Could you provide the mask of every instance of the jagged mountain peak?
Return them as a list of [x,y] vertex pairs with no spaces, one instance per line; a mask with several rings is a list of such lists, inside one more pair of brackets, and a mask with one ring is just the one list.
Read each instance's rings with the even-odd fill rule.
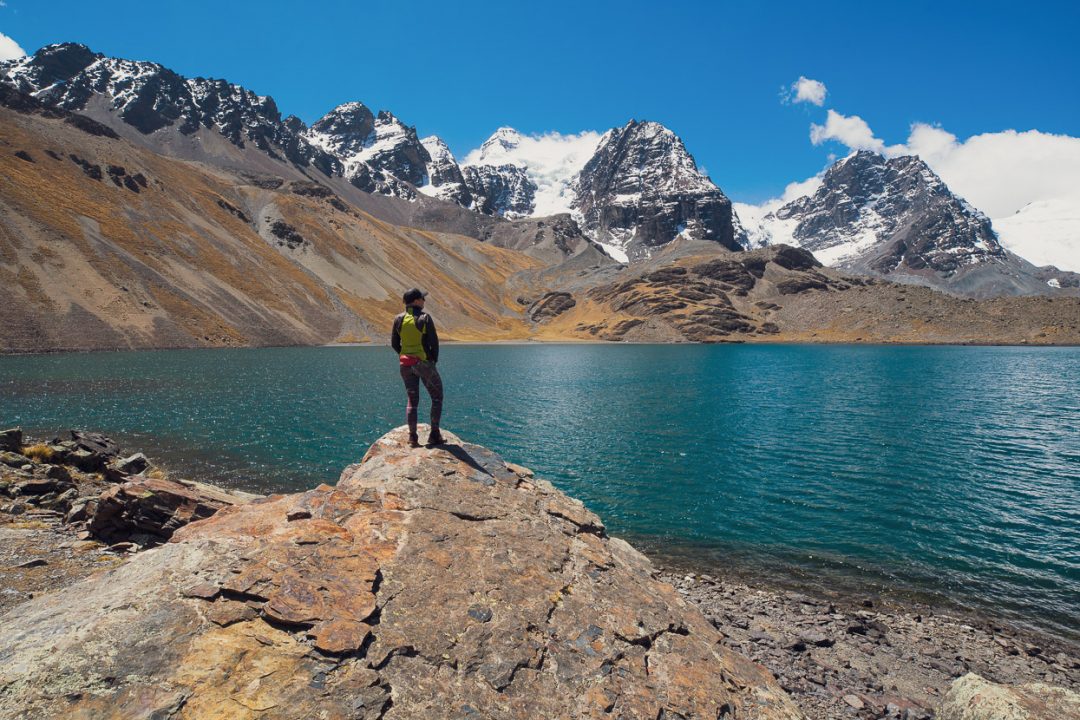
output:
[[367,137],[371,132],[374,126],[374,116],[370,109],[362,103],[357,101],[351,101],[337,106],[311,125],[311,131],[325,134],[340,135],[348,134],[363,138]]
[[478,164],[483,164],[501,155],[517,148],[521,143],[523,136],[514,128],[504,126],[499,128],[481,145]]
[[64,81],[83,70],[94,62],[104,58],[102,54],[93,52],[90,48],[82,44],[71,42],[47,45],[41,48],[35,53],[2,63],[0,65],[10,77],[22,76],[33,81],[39,89]]
[[[119,129],[126,124],[146,137],[170,127],[185,137],[205,128],[214,129],[241,149],[249,141],[276,160],[288,160],[301,167],[314,166],[328,175],[338,170],[336,160],[307,144],[290,125],[284,123],[273,99],[220,79],[185,78],[157,63],[107,57],[75,42],[43,47],[32,55],[0,65],[0,79],[50,105],[77,112],[95,112]],[[94,98],[105,99],[106,114],[102,116],[99,104],[90,105]]]
[[452,153],[448,145],[439,137],[435,135],[431,135],[421,139],[421,144],[427,149],[432,160],[447,160],[457,162]]
[[633,119],[620,128],[613,129],[603,136],[594,154],[575,179],[573,208],[579,213],[583,228],[619,259],[631,260],[648,257],[654,248],[665,244],[680,236],[717,242],[731,249],[741,249],[745,243],[745,235],[732,209],[730,200],[702,173],[678,135],[660,123]]
[[458,204],[464,207],[472,207],[474,199],[471,191],[467,185],[461,169],[446,143],[440,137],[432,135],[421,139],[421,144],[429,157],[427,165],[427,183],[419,188],[421,193]]

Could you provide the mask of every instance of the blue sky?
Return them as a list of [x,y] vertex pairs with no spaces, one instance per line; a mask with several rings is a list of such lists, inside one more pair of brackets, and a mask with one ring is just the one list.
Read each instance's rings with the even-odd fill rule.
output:
[[[848,151],[835,141],[809,142],[810,123],[824,123],[827,109],[861,117],[885,143],[905,143],[912,123],[939,124],[961,140],[975,134],[1013,129],[1080,135],[1080,51],[1074,35],[1080,26],[1080,3],[946,2],[863,3],[575,2],[516,3],[442,2],[159,2],[40,0],[6,0],[0,8],[0,30],[29,52],[51,42],[78,41],[108,55],[157,61],[183,74],[222,77],[276,98],[280,109],[311,122],[338,103],[353,100],[391,110],[422,134],[440,134],[460,158],[502,124],[526,132],[604,130],[633,118],[661,121],[679,134],[702,167],[734,199],[753,203],[781,194],[786,184],[818,173],[831,155]],[[802,76],[819,80],[829,89],[823,106],[781,102],[781,90]]]

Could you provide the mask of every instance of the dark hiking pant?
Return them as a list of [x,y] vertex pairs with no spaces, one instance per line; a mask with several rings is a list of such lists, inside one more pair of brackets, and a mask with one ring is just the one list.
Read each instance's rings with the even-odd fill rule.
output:
[[419,386],[422,381],[431,399],[431,405],[430,424],[433,432],[439,431],[443,398],[443,385],[435,364],[427,361],[422,361],[414,365],[406,367],[400,367],[400,373],[405,385],[408,399],[406,411],[409,433],[416,436],[417,430],[418,408],[420,396]]

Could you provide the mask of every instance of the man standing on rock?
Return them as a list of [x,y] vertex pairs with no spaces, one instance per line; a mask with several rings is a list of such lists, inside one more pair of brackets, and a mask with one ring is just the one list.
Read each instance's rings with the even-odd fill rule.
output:
[[419,447],[417,421],[419,398],[419,385],[422,381],[431,399],[430,433],[425,445],[430,446],[443,444],[444,440],[440,432],[440,424],[443,396],[443,388],[441,378],[436,367],[439,345],[435,325],[430,315],[423,311],[426,293],[414,287],[403,294],[405,311],[395,317],[392,329],[391,345],[399,355],[400,373],[405,385],[407,394],[407,407],[406,411],[410,446]]

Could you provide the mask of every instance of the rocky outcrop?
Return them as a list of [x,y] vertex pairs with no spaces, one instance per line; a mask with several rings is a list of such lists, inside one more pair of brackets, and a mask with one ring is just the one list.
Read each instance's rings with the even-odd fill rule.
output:
[[512,219],[531,216],[534,210],[537,185],[529,178],[525,168],[514,164],[497,165],[467,165],[463,170],[465,182],[474,199],[474,209],[486,215],[495,215]]
[[661,326],[669,339],[697,342],[714,342],[733,337],[768,337],[780,332],[769,313],[781,307],[764,298],[799,294],[815,290],[829,291],[850,288],[848,284],[819,271],[821,266],[808,251],[788,246],[742,253],[729,253],[702,261],[696,258],[687,258],[677,264],[643,265],[638,273],[588,291],[587,297],[601,305],[603,311],[592,315],[600,321],[576,327],[604,340],[636,339],[642,328],[650,327],[657,332]]
[[127,564],[17,607],[2,618],[7,631],[0,640],[0,716],[231,718],[599,717],[796,719],[802,716],[765,669],[719,646],[720,633],[666,584],[654,579],[650,563],[625,543],[607,536],[602,521],[578,503],[491,452],[453,437],[443,448],[410,450],[401,427],[374,443],[361,464],[346,468],[336,488],[328,486],[231,507],[177,531],[166,545],[134,556]]
[[436,136],[430,136],[420,140],[430,159],[426,167],[427,183],[419,189],[425,194],[455,203],[467,208],[472,206],[473,200],[471,193],[465,182],[461,169],[449,148],[442,139]]
[[1041,683],[1032,683],[1015,686],[1005,686],[991,682],[973,673],[968,673],[954,682],[938,710],[937,720],[1061,720],[1080,717],[1080,694],[1069,690]]
[[548,292],[540,299],[530,304],[526,312],[533,322],[538,322],[555,317],[572,308],[576,305],[576,301],[570,293],[562,292]]
[[152,546],[168,540],[176,530],[189,523],[210,517],[222,508],[252,500],[255,496],[233,493],[200,483],[175,481],[163,478],[136,477],[108,489],[68,516],[68,520],[75,521],[84,516],[86,520],[86,528],[92,536],[107,543],[132,542],[140,546]]
[[17,452],[21,450],[24,436],[21,428],[14,428],[0,431],[0,451]]
[[153,466],[144,454],[136,453],[124,457],[115,441],[101,433],[71,430],[71,439],[24,445],[22,431],[17,428],[0,432],[0,441],[17,450],[0,450],[0,513],[10,517],[47,518],[81,534],[82,539],[92,538],[111,545],[122,543],[132,548],[150,547],[168,540],[175,530],[193,521],[209,517],[222,507],[251,501],[257,496],[191,481],[168,479],[160,469],[147,476]]

